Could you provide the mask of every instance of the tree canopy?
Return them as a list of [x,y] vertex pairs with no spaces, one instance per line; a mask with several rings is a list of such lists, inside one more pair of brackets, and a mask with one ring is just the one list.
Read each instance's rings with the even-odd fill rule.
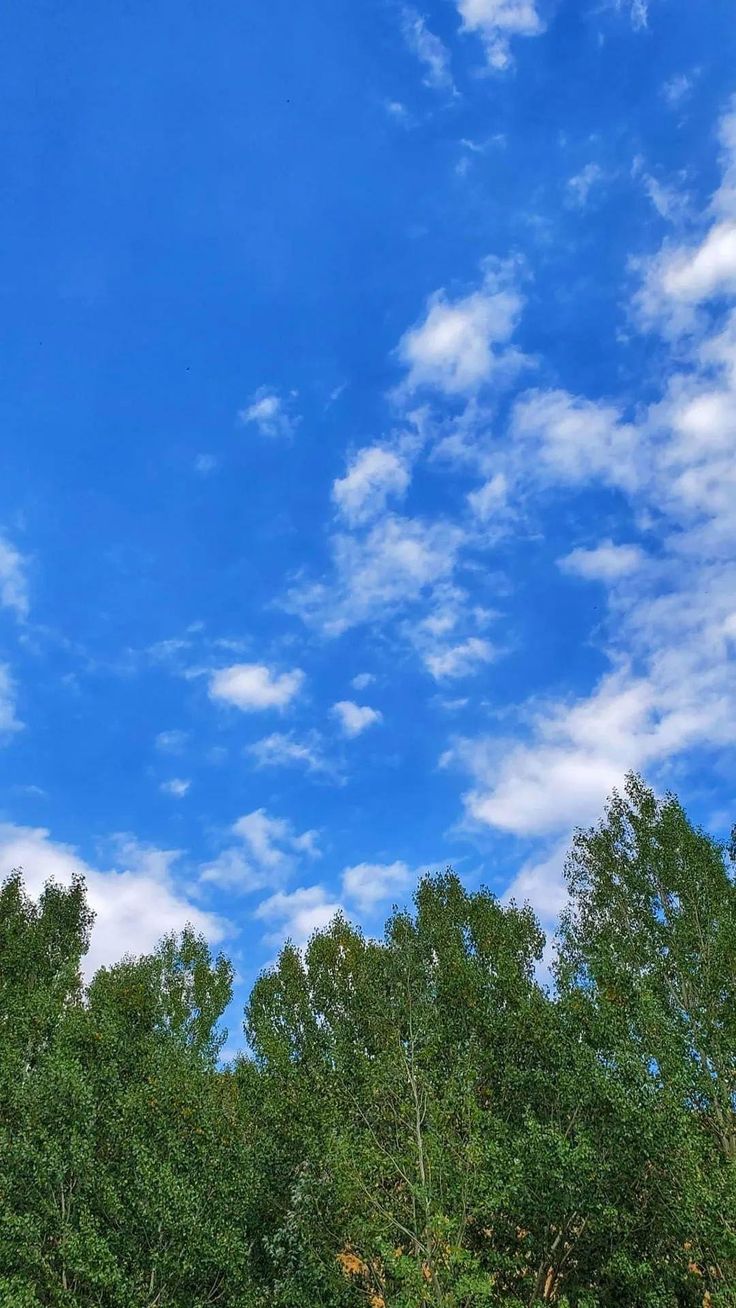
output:
[[553,986],[538,980],[545,938],[529,906],[501,903],[486,890],[469,891],[451,870],[420,879],[411,910],[393,911],[381,940],[370,939],[339,915],[300,952],[290,942],[254,986],[244,1015],[248,1052],[223,1068],[220,1019],[232,995],[232,967],[192,931],[164,939],[154,953],[102,969],[84,986],[80,967],[93,925],[82,882],[47,887],[36,905],[27,898],[19,871],[11,872],[0,890],[0,1305],[17,1308],[481,1308],[555,1303],[566,1308],[668,1308],[736,1305],[736,885],[728,848],[692,826],[675,797],[658,798],[633,775],[595,828],[576,833],[567,863],[568,905],[560,925]]

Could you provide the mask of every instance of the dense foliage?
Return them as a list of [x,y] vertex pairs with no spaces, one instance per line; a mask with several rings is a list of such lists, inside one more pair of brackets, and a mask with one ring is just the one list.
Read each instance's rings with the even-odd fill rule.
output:
[[0,1303],[5,1308],[415,1308],[511,1308],[549,1302],[581,1308],[636,1308],[736,1304],[736,887],[725,848],[691,826],[675,798],[660,801],[633,777],[596,829],[576,835],[567,866],[570,904],[562,922],[554,988],[535,979],[545,940],[530,908],[501,905],[487,892],[468,893],[451,872],[420,881],[413,912],[394,912],[379,943],[339,918],[313,938],[304,955],[289,945],[255,985],[245,1016],[250,1055],[222,1070],[217,1024],[231,994],[231,968],[192,933],[164,940],[155,954],[101,970],[85,989],[79,972],[91,925],[83,885],[49,886],[36,906],[26,898],[18,872],[0,890]]

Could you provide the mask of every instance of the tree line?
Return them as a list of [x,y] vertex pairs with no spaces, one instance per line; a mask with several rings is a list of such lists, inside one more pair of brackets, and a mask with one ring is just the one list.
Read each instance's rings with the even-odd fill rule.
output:
[[420,879],[411,911],[393,911],[381,940],[369,939],[339,916],[301,952],[289,944],[255,984],[244,1015],[248,1052],[222,1068],[219,1020],[232,995],[232,966],[191,931],[164,939],[154,954],[102,968],[85,987],[79,974],[92,923],[83,884],[48,885],[36,904],[25,895],[21,873],[11,872],[0,891],[0,1305],[18,1308],[503,1308],[550,1303],[577,1308],[661,1308],[736,1305],[736,887],[729,849],[693,826],[674,796],[659,799],[634,775],[610,800],[600,825],[575,835],[566,866],[569,904],[560,924],[551,986],[536,979],[545,939],[529,906],[503,905],[485,890],[470,893],[451,871]]

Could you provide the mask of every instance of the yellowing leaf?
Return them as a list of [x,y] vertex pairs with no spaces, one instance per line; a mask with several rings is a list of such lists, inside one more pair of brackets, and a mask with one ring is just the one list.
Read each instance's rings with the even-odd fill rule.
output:
[[348,1250],[344,1250],[337,1254],[337,1259],[345,1275],[350,1276],[362,1275],[368,1270],[366,1264],[354,1253]]

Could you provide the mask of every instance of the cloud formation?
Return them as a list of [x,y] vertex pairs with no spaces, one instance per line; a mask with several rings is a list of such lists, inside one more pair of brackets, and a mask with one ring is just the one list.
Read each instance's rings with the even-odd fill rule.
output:
[[190,779],[172,778],[161,783],[160,788],[162,792],[174,798],[184,798],[189,791],[191,787]]
[[288,439],[293,436],[300,422],[299,416],[294,414],[291,399],[286,399],[277,392],[261,386],[255,393],[246,407],[239,412],[238,416],[241,423],[247,426],[254,426],[263,437]]
[[28,617],[29,607],[28,580],[27,575],[28,561],[10,542],[7,538],[0,536],[0,605],[12,611],[21,622]]
[[389,498],[399,499],[403,497],[410,483],[411,475],[407,460],[388,447],[374,445],[360,450],[354,457],[344,477],[334,480],[332,491],[332,497],[340,513],[351,526],[356,526],[380,515],[385,509]]
[[342,875],[343,897],[360,912],[371,913],[395,896],[402,897],[412,888],[415,878],[414,874],[405,862],[398,860],[390,864],[364,862],[345,868]]
[[366,705],[359,705],[352,701],[345,700],[334,703],[332,711],[337,718],[344,734],[352,739],[361,734],[368,728],[381,722],[383,717],[380,711]]
[[209,685],[210,698],[233,705],[245,712],[255,712],[268,709],[285,709],[302,690],[305,678],[302,670],[296,669],[278,674],[264,664],[242,663],[223,668],[212,675]]
[[239,844],[226,846],[215,858],[201,869],[201,881],[238,893],[249,893],[255,890],[278,885],[293,873],[301,860],[319,858],[318,833],[312,829],[298,834],[289,820],[270,815],[262,808],[243,816],[231,825],[230,833],[238,839]]
[[540,35],[544,29],[534,0],[456,0],[458,10],[466,30],[477,33],[483,40],[490,66],[499,71],[507,69],[511,62],[510,43],[513,37],[528,37]]
[[320,884],[308,887],[300,887],[290,892],[278,891],[259,905],[253,916],[268,925],[267,942],[273,946],[280,946],[285,939],[289,939],[298,947],[303,948],[314,932],[327,926],[337,912],[344,912],[343,905]]
[[16,713],[16,687],[9,668],[6,664],[0,664],[0,743],[22,728],[23,724],[19,720]]
[[54,841],[46,829],[0,824],[0,877],[17,868],[22,870],[26,889],[33,898],[38,897],[47,881],[52,880],[62,885],[69,885],[74,875],[82,876],[86,882],[89,904],[95,915],[90,948],[83,965],[88,977],[100,966],[116,962],[125,953],[139,954],[151,951],[164,933],[180,931],[189,923],[213,944],[220,943],[228,928],[224,920],[196,905],[174,878],[178,853],[144,845],[128,837],[117,842],[117,867],[112,870],[101,870],[85,862],[71,845]]
[[424,67],[424,84],[432,89],[450,91],[454,90],[449,51],[441,39],[428,28],[424,17],[415,9],[407,6],[402,11],[402,30],[407,46]]
[[452,574],[465,536],[462,527],[440,520],[425,520],[386,513],[361,534],[338,533],[332,537],[333,575],[326,581],[293,587],[288,600],[289,606],[309,623],[320,627],[326,635],[337,636],[357,625],[399,612],[425,598],[434,587]]
[[449,396],[471,395],[495,376],[508,375],[517,369],[523,360],[519,352],[510,348],[508,343],[519,319],[523,302],[508,269],[489,262],[481,289],[454,300],[443,290],[436,291],[429,299],[423,319],[401,337],[397,355],[407,371],[404,389],[409,392],[422,388],[430,388]]
[[[457,741],[444,758],[466,767],[474,783],[465,800],[471,819],[523,836],[554,834],[596,817],[607,795],[629,769],[652,769],[697,748],[729,749],[736,733],[736,697],[732,672],[736,643],[736,462],[732,456],[736,426],[736,311],[726,298],[734,292],[725,263],[708,264],[720,216],[698,246],[675,250],[667,242],[642,271],[647,295],[657,283],[657,323],[665,341],[677,340],[662,371],[658,396],[627,422],[618,406],[558,391],[535,391],[519,398],[512,413],[507,473],[513,492],[610,486],[627,497],[633,522],[656,525],[657,557],[640,546],[602,539],[590,548],[576,548],[561,559],[563,571],[607,586],[608,612],[606,651],[611,667],[588,693],[528,705],[522,716],[525,729],[515,741],[480,738]],[[723,177],[705,219],[733,204],[734,153],[730,146],[722,152]],[[703,309],[703,317],[689,319],[687,342],[680,341],[683,302],[689,297]],[[735,142],[736,124],[730,109],[721,124],[721,142]]]
[[322,774],[335,777],[338,775],[336,767],[325,755],[319,733],[313,731],[300,738],[293,733],[274,732],[248,746],[246,752],[259,768],[302,767],[309,773]]

